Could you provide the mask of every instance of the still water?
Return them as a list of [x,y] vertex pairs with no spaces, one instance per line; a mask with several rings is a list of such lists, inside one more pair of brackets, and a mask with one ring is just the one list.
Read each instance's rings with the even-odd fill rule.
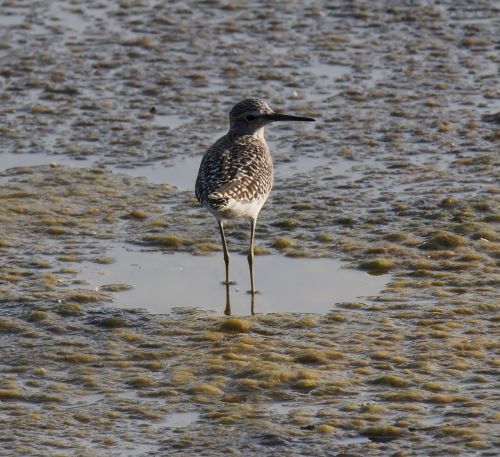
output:
[[[130,290],[117,293],[114,299],[115,306],[126,308],[145,308],[152,313],[164,313],[175,307],[196,307],[221,313],[225,306],[225,288],[220,283],[224,275],[224,265],[222,254],[206,256],[195,256],[185,253],[166,254],[156,251],[142,251],[117,243],[106,253],[116,261],[108,265],[89,263],[83,265],[80,277],[88,282],[90,287],[95,289],[107,284],[125,283],[134,286]],[[265,255],[256,257],[255,266],[256,284],[259,291],[255,299],[255,312],[260,313],[291,312],[312,313],[327,313],[336,303],[363,300],[380,292],[389,280],[390,276],[372,276],[362,271],[348,268],[340,261],[333,259],[298,259],[277,255]],[[231,258],[231,277],[237,284],[231,287],[231,302],[232,314],[247,316],[250,312],[250,295],[246,293],[249,285],[247,257],[234,253]]]

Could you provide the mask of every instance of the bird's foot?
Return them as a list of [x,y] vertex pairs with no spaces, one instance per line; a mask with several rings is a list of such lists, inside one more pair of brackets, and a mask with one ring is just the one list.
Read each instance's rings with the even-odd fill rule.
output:
[[235,281],[220,281],[222,282],[219,284],[227,286],[232,286],[237,285],[237,282]]
[[261,294],[261,292],[257,290],[249,290],[245,292],[248,294],[251,295]]

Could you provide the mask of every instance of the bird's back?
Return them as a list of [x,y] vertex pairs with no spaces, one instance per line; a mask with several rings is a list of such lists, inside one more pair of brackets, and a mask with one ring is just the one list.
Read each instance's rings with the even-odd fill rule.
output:
[[237,205],[252,204],[256,202],[260,205],[257,212],[266,200],[272,187],[273,181],[273,166],[270,151],[264,139],[251,135],[245,135],[233,138],[229,135],[225,135],[215,142],[207,151],[202,160],[196,182],[196,196],[199,202],[213,212],[223,212]]

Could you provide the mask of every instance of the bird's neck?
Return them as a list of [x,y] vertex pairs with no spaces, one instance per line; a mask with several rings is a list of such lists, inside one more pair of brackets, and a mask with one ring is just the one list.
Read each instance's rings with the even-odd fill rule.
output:
[[252,132],[236,132],[232,130],[228,131],[228,136],[233,139],[248,135],[252,136],[264,142],[265,142],[264,130],[264,126]]
[[258,129],[253,133],[253,136],[265,142],[264,131],[264,127],[262,127]]

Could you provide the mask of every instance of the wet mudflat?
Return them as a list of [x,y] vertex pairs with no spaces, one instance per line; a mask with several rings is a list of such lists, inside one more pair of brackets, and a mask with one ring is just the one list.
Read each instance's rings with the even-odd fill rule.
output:
[[[0,393],[1,455],[211,455],[222,452],[237,455],[497,455],[498,312],[499,125],[491,115],[500,111],[498,83],[500,16],[496,2],[389,5],[385,2],[280,2],[279,8],[258,2],[220,4],[216,2],[29,2],[6,0],[0,4],[0,343]],[[223,266],[215,224],[197,204],[190,189],[202,152],[224,130],[228,108],[245,96],[262,96],[276,109],[318,118],[314,126],[274,126],[266,133],[275,158],[276,186],[262,213],[258,231],[256,316],[248,316],[244,259],[249,227],[235,224],[229,231],[238,285],[231,289],[236,317],[224,317],[224,288],[217,283]],[[268,278],[272,269],[293,280],[290,288]],[[181,284],[179,274],[187,269],[192,277]],[[339,277],[348,294],[339,294]],[[298,277],[304,277],[304,288],[297,288]]]

